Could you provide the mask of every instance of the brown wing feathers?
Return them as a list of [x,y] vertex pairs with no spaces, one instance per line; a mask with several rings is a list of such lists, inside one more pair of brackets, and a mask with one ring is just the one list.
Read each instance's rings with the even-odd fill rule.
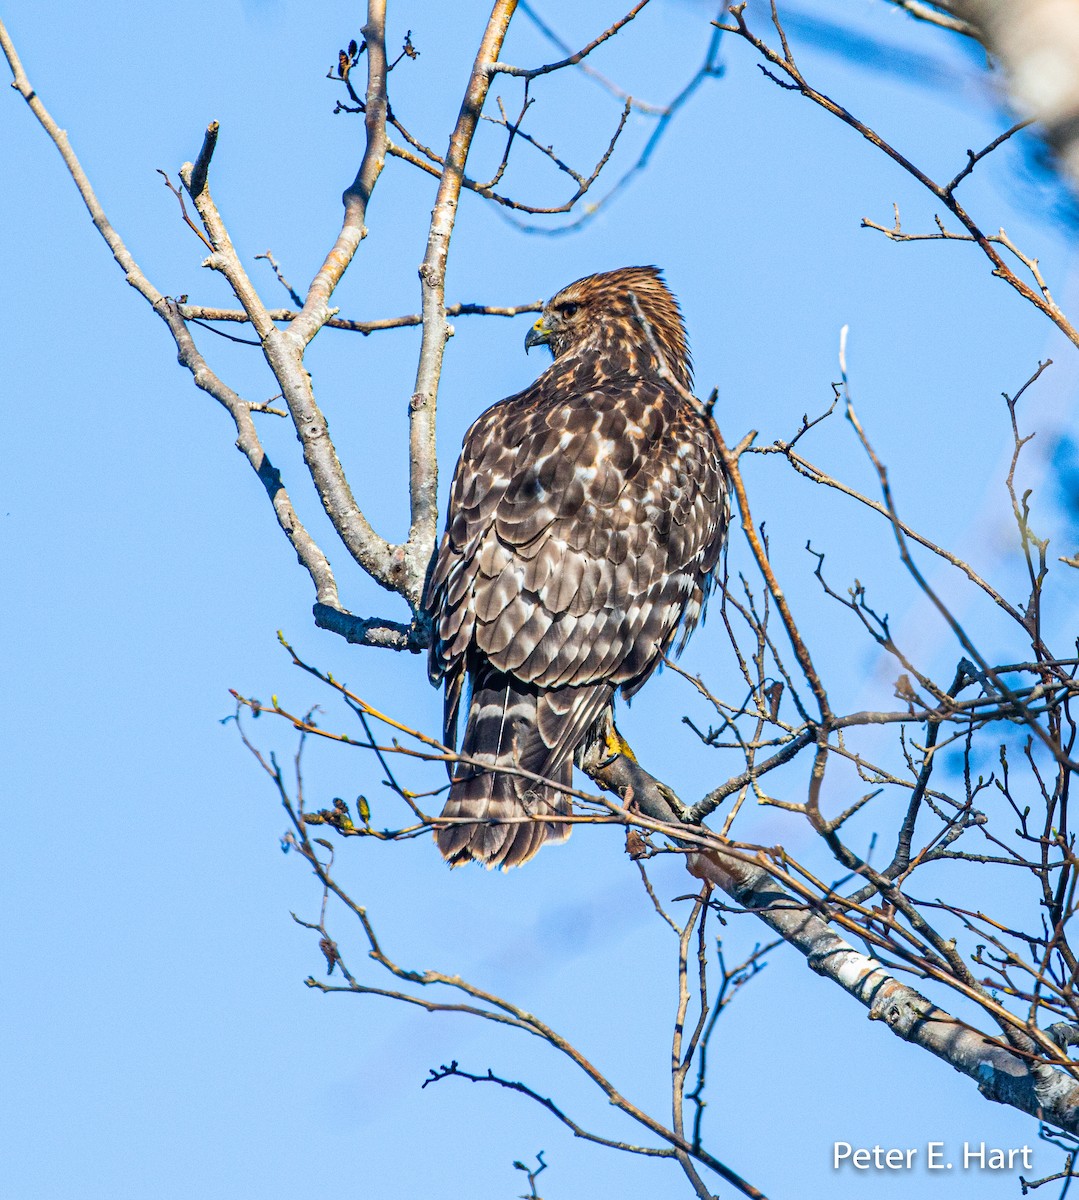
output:
[[726,529],[726,494],[714,440],[704,420],[658,377],[647,340],[634,318],[629,291],[636,295],[672,368],[688,387],[691,368],[677,305],[653,268],[629,268],[577,281],[552,299],[525,344],[548,343],[556,361],[529,389],[488,409],[467,433],[452,488],[447,527],[424,598],[435,624],[430,674],[447,685],[446,741],[452,745],[465,676],[471,691],[460,754],[482,765],[458,764],[443,816],[470,819],[438,831],[439,849],[454,866],[469,860],[506,867],[524,862],[546,841],[564,840],[570,828],[556,819],[571,810],[565,793],[512,772],[526,771],[568,788],[574,752],[619,687],[630,696],[655,669],[683,622],[688,632],[698,618]]

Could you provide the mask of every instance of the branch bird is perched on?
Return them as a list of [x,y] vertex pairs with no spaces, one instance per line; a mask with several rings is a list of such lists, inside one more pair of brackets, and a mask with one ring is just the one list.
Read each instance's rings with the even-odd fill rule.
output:
[[[630,267],[582,278],[552,297],[526,337],[525,346],[547,345],[555,361],[529,388],[488,408],[467,432],[452,486],[446,529],[428,581],[424,603],[434,622],[429,674],[435,684],[445,682],[445,742],[454,746],[465,680],[470,696],[459,762],[442,816],[471,819],[438,830],[438,849],[453,866],[470,860],[504,868],[526,862],[545,841],[564,841],[571,826],[556,819],[572,811],[568,795],[529,776],[569,787],[575,752],[611,703],[617,688],[630,698],[654,672],[682,626],[681,649],[700,616],[727,529],[728,503],[725,476],[710,425],[689,398],[691,362],[679,306],[655,267]],[[669,382],[652,346],[657,346],[679,387]]]

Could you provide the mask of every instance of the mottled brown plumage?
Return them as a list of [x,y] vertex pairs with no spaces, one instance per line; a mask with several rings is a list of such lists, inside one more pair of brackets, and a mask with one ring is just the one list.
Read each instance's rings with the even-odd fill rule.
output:
[[433,682],[446,685],[445,741],[454,745],[465,679],[471,685],[461,754],[497,769],[458,764],[443,815],[476,819],[439,830],[438,847],[453,866],[471,860],[506,867],[526,862],[544,841],[565,840],[571,827],[556,820],[572,808],[564,793],[509,771],[525,771],[568,787],[575,751],[619,689],[629,698],[654,671],[682,626],[682,645],[700,616],[727,528],[727,493],[718,451],[708,423],[659,372],[659,365],[632,307],[635,296],[669,367],[683,388],[691,387],[691,365],[680,310],[655,267],[630,267],[581,279],[556,294],[530,331],[525,346],[549,345],[555,361],[528,389],[491,407],[469,428],[453,482],[446,529],[424,596],[435,629],[429,667]]

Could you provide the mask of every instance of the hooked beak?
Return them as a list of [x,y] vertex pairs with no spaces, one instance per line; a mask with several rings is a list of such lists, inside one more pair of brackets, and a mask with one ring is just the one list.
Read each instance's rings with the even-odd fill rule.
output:
[[526,335],[524,343],[526,354],[534,347],[540,345],[549,345],[552,330],[545,326],[542,317],[535,322]]

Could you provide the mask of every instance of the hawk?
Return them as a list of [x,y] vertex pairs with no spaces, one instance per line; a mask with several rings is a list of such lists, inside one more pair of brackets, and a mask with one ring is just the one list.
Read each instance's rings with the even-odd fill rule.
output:
[[629,699],[661,663],[681,627],[681,648],[700,617],[725,536],[729,513],[726,478],[710,421],[691,399],[691,360],[679,306],[656,267],[628,267],[579,279],[554,295],[526,336],[525,347],[548,346],[555,360],[530,387],[488,408],[468,430],[454,476],[445,532],[428,580],[423,603],[434,625],[429,670],[434,685],[445,683],[445,743],[454,747],[462,696],[468,682],[467,721],[443,817],[475,819],[444,826],[435,834],[441,854],[454,866],[470,861],[505,868],[527,862],[543,843],[568,838],[569,795],[574,755],[619,689]]

